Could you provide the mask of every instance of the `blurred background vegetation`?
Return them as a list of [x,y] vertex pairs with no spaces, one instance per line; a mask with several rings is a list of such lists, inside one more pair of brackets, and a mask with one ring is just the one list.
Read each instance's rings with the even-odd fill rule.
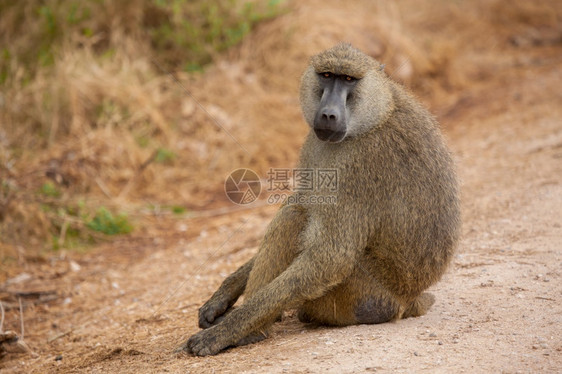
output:
[[[49,250],[62,248],[80,248],[113,235],[129,233],[142,224],[142,217],[156,212],[182,215],[213,200],[212,196],[197,194],[211,156],[208,144],[218,135],[212,124],[202,129],[197,127],[211,120],[195,110],[189,94],[180,87],[195,82],[207,67],[230,48],[237,45],[257,24],[283,13],[281,0],[259,1],[231,0],[137,0],[131,1],[79,0],[0,0],[0,251],[3,263],[10,260],[9,248]],[[223,178],[221,168],[208,182]]]
[[[299,77],[311,55],[342,41],[348,41],[385,64],[385,71],[394,79],[406,84],[436,113],[447,111],[463,98],[464,88],[489,79],[493,61],[506,49],[535,43],[537,30],[557,30],[560,12],[552,9],[561,3],[550,0],[530,1],[476,0],[469,2],[442,0],[429,12],[401,12],[418,4],[412,0],[399,2],[358,0],[350,7],[325,5],[324,0],[297,1],[285,0],[117,0],[0,0],[0,257],[2,269],[57,250],[85,250],[92,244],[123,237],[147,239],[178,231],[173,223],[225,207],[232,208],[223,191],[224,179],[232,170],[247,166],[263,177],[271,167],[293,168],[298,157],[298,150],[308,130],[301,117],[298,96]],[[495,43],[486,55],[472,53],[484,43]]]

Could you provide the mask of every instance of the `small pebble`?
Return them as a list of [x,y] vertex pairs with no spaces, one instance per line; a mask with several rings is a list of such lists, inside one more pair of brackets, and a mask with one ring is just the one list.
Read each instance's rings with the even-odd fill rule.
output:
[[442,341],[438,341],[438,345],[443,345],[443,342]]
[[71,271],[75,272],[79,272],[81,268],[81,267],[78,263],[74,261],[70,261],[70,263],[69,263]]
[[429,337],[435,337],[438,336],[434,333],[431,333],[430,332]]
[[64,358],[63,357],[62,355],[58,355],[55,357],[55,361],[60,361]]

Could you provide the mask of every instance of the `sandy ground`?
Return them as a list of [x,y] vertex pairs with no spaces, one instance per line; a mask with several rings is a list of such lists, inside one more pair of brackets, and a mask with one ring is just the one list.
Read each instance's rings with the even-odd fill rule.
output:
[[[397,372],[533,372],[552,373],[562,371],[562,94],[562,49],[559,45],[513,49],[510,54],[488,63],[489,79],[464,91],[455,102],[437,113],[457,162],[462,185],[463,236],[452,265],[442,281],[431,289],[438,300],[426,316],[373,326],[366,325],[343,328],[311,328],[299,322],[292,311],[286,312],[282,321],[275,325],[273,336],[263,342],[203,358],[172,354],[172,350],[197,330],[196,311],[227,275],[254,255],[260,239],[276,208],[265,206],[207,217],[161,218],[155,222],[156,235],[127,239],[100,246],[85,254],[63,253],[46,262],[30,264],[27,272],[3,285],[3,290],[24,290],[29,293],[24,302],[25,340],[34,354],[9,354],[0,361],[2,372],[42,373],[47,372],[137,373],[186,372],[316,373]],[[17,305],[7,305],[6,326],[20,333]]]

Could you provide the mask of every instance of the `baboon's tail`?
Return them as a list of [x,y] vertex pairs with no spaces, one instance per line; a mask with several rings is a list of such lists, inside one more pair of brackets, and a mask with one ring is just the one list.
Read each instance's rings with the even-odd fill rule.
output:
[[434,303],[435,301],[435,297],[433,294],[425,292],[419,296],[407,307],[402,316],[402,318],[417,317],[425,314]]

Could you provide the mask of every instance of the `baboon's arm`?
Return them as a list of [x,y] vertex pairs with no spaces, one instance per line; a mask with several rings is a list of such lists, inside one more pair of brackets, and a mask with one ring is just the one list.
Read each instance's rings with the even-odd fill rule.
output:
[[313,241],[298,256],[287,269],[267,285],[259,290],[240,307],[233,310],[225,316],[222,322],[208,329],[203,330],[191,337],[185,345],[186,349],[197,355],[203,356],[215,354],[227,347],[233,345],[250,334],[273,323],[283,310],[296,306],[305,301],[317,298],[324,294],[327,290],[340,283],[352,272],[359,251],[356,240],[352,240],[346,235],[339,235],[342,231],[338,232],[333,237],[319,234],[308,236]]
[[208,328],[212,326],[216,319],[224,314],[228,309],[234,305],[245,289],[249,275],[254,263],[254,257],[225,279],[217,291],[212,296],[199,310],[199,327],[204,328]]

